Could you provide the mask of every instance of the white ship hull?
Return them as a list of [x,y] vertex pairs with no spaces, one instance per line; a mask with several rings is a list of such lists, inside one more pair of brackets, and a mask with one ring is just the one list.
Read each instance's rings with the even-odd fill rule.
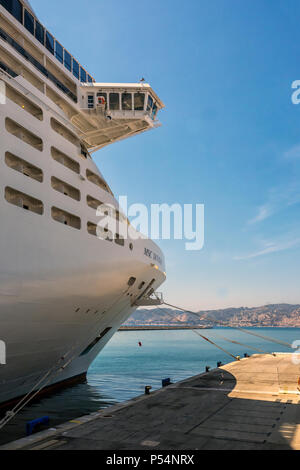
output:
[[[13,95],[0,105],[0,205],[1,227],[0,238],[0,339],[6,343],[6,365],[0,365],[0,405],[26,394],[33,388],[37,389],[39,380],[51,370],[50,374],[42,384],[49,386],[85,374],[90,364],[121,325],[136,308],[135,302],[147,287],[156,290],[165,279],[164,257],[160,250],[151,240],[143,239],[125,242],[123,247],[114,241],[99,239],[87,230],[88,223],[97,224],[96,210],[87,205],[87,197],[91,196],[118,209],[118,204],[111,192],[96,185],[86,177],[88,170],[105,181],[91,158],[84,158],[79,145],[57,132],[52,125],[53,118],[81,140],[84,135],[77,130],[81,120],[76,116],[78,127],[74,127],[66,110],[71,109],[71,101],[32,65],[23,59],[18,51],[0,36],[0,61],[17,72],[16,78],[4,72],[0,63],[0,76]],[[0,5],[1,28],[16,28],[27,42],[23,43],[33,54],[39,43]],[[7,156],[24,160],[43,173],[42,181],[35,180],[7,163]],[[16,198],[8,199],[7,188],[29,196],[43,205],[41,214],[28,210],[26,203],[16,204]],[[53,147],[80,163],[80,173],[76,173],[52,158]],[[80,227],[69,226],[53,218],[53,208],[58,208],[76,216],[80,223]],[[81,195],[76,200],[63,191],[55,190],[52,183],[53,177],[60,179]],[[42,120],[36,117],[26,101],[24,106],[16,96],[23,97],[42,110]],[[43,63],[50,66],[50,59],[58,70],[59,63],[43,48]],[[32,136],[42,140],[42,146],[38,148]],[[17,68],[22,66],[22,59],[26,69],[18,72]],[[148,253],[156,253],[155,262]],[[72,75],[64,70],[71,82]],[[148,122],[146,115],[143,126]]]

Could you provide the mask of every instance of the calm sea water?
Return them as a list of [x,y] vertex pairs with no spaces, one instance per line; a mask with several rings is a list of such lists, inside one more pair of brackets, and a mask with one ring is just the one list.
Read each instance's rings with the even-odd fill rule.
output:
[[[50,427],[69,420],[135,397],[143,393],[145,386],[149,385],[156,389],[161,388],[161,380],[170,377],[172,381],[176,382],[203,372],[206,366],[216,367],[218,360],[224,363],[233,362],[231,357],[208,343],[190,330],[174,331],[167,330],[163,331],[148,331],[118,332],[94,362],[89,370],[87,383],[77,385],[57,393],[50,397],[43,398],[25,409],[9,424],[0,433],[0,444],[25,436],[26,422],[44,416],[50,416]],[[217,328],[210,330],[199,330],[199,332],[233,354],[243,356],[245,352],[250,355],[256,353],[249,347],[236,345],[225,341],[223,337],[262,349],[267,352],[292,352],[289,348],[231,329]],[[291,343],[295,340],[300,340],[300,328],[249,328],[248,331]],[[143,347],[138,347],[140,341]]]

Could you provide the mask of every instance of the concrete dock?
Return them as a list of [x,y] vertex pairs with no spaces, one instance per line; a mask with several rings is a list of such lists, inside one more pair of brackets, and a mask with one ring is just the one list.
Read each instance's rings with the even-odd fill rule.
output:
[[95,449],[102,450],[173,450],[270,449],[300,449],[300,394],[298,390],[298,379],[300,375],[300,365],[294,364],[292,354],[280,354],[273,355],[255,355],[167,387],[152,393],[72,421],[54,428],[3,446],[0,450],[50,450],[54,449],[63,450]]

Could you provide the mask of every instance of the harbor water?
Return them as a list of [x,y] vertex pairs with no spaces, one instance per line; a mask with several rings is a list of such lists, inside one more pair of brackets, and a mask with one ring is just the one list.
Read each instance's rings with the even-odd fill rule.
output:
[[[96,411],[127,400],[142,394],[146,385],[151,386],[153,390],[160,388],[162,379],[169,378],[174,382],[202,373],[206,366],[215,367],[220,360],[224,364],[233,361],[233,358],[202,339],[191,330],[174,331],[170,330],[152,331],[119,331],[94,362],[89,371],[86,383],[76,385],[58,392],[51,396],[45,397],[27,407],[10,423],[0,431],[0,444],[26,436],[26,422],[45,416],[49,416],[51,428],[61,423]],[[243,356],[245,352],[250,355],[257,353],[249,347],[259,348],[265,352],[293,352],[289,348],[279,344],[273,343],[237,330],[224,328],[217,328],[208,330],[199,330],[199,333],[208,338],[232,354]],[[249,328],[248,331],[289,343],[300,340],[300,328]],[[248,345],[242,346],[227,342],[225,338]]]

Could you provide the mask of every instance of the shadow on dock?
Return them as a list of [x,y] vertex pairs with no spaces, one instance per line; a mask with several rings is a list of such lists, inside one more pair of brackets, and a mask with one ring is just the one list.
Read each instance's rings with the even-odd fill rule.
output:
[[73,450],[77,449],[120,450],[183,450],[210,449],[214,450],[229,449],[253,450],[258,449],[300,449],[300,396],[297,390],[299,367],[292,364],[291,355],[278,354],[275,358],[271,355],[257,355],[192,378],[153,393],[149,396],[144,396],[65,424],[54,430],[38,434],[29,439],[25,439],[5,446],[6,449],[52,449]]

